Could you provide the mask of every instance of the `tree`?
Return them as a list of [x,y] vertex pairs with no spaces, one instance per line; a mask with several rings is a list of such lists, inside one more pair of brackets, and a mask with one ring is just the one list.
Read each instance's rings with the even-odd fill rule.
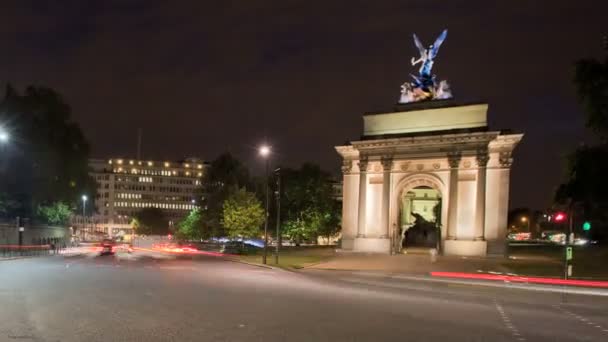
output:
[[137,234],[146,235],[165,235],[169,233],[169,223],[162,210],[154,207],[146,208],[139,211],[135,216],[135,221],[133,222],[133,226]]
[[596,132],[605,143],[608,139],[608,56],[603,62],[593,59],[584,59],[577,62],[574,81],[581,102],[585,108],[587,126]]
[[68,223],[71,215],[72,215],[72,211],[68,204],[61,201],[58,201],[48,206],[40,205],[38,206],[37,211],[38,216],[44,220],[47,224],[54,225],[64,225]]
[[333,180],[330,174],[322,170],[318,165],[305,163],[298,169],[285,169],[281,171],[283,193],[281,197],[281,216],[284,223],[283,230],[286,235],[298,243],[304,240],[311,240],[321,236],[329,238],[337,233],[340,228],[340,204],[334,197]]
[[8,85],[4,98],[0,104],[0,120],[13,138],[3,152],[3,167],[0,171],[0,188],[7,193],[7,197],[21,204],[9,215],[30,216],[36,213],[38,206],[50,206],[59,201],[71,207],[75,206],[82,193],[87,193],[92,200],[95,196],[96,185],[88,173],[89,146],[79,126],[71,119],[71,110],[59,94],[50,88],[29,86],[22,95]]
[[210,230],[205,224],[203,217],[203,211],[199,208],[195,208],[181,221],[178,224],[178,229],[176,233],[177,238],[181,240],[196,240],[205,239],[211,237]]
[[[595,132],[601,140],[597,146],[584,146],[580,147],[568,157],[566,181],[558,187],[555,196],[556,202],[561,205],[566,205],[572,210],[583,210],[576,214],[578,220],[582,214],[585,219],[598,221],[593,232],[596,238],[608,238],[608,180],[605,176],[608,172],[608,56],[602,61],[591,59],[584,59],[577,62],[574,81],[580,101],[584,106],[587,126]],[[608,46],[605,50],[608,54]]]
[[311,208],[303,211],[298,214],[297,217],[287,220],[284,225],[283,234],[285,235],[298,246],[303,242],[311,240],[320,234],[320,229],[323,224],[324,218],[319,212]]
[[230,194],[223,204],[223,214],[222,223],[227,235],[231,238],[244,238],[259,236],[259,228],[264,221],[265,211],[262,207],[261,203],[256,197],[254,193],[250,192],[243,188],[240,188]]
[[203,179],[202,196],[203,197],[202,206],[204,213],[203,217],[204,223],[209,229],[212,236],[220,236],[224,235],[222,222],[224,201],[228,198],[230,194],[238,189],[243,188],[249,189],[251,186],[251,181],[247,168],[237,159],[229,153],[224,153],[212,161]]

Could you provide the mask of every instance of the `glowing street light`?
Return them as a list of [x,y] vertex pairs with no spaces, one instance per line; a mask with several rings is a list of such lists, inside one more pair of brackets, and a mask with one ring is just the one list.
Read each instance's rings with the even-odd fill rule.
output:
[[87,195],[82,195],[81,199],[83,204],[83,214],[82,212],[83,220],[83,232],[86,228],[86,217],[85,213],[86,209],[86,203],[88,199]]
[[530,222],[528,218],[529,217],[523,216],[522,216],[520,220],[521,220],[522,223],[526,223],[527,225],[527,230],[529,233],[530,229]]
[[5,143],[9,141],[9,137],[8,133],[1,128],[0,129],[0,141],[1,143]]
[[269,158],[271,151],[270,147],[267,145],[261,145],[259,148],[259,154],[264,158],[266,162],[265,175],[265,195],[266,199],[265,206],[265,212],[264,235],[263,262],[263,264],[267,264],[267,256],[268,234],[268,227],[269,205],[269,188],[268,184],[269,172]]
[[266,158],[270,153],[271,152],[270,147],[266,145],[262,145],[259,149],[259,153],[262,157]]

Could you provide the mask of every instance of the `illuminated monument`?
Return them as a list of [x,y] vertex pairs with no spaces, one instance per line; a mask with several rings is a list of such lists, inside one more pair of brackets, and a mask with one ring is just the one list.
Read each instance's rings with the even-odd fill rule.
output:
[[[448,31],[444,31],[432,46],[425,49],[415,35],[415,41],[421,55],[420,60],[412,60],[412,64],[423,63],[414,81],[403,86],[401,98],[394,111],[363,114],[364,129],[361,139],[336,148],[343,161],[343,178],[342,249],[353,251],[387,253],[399,251],[403,245],[403,238],[418,218],[433,221],[437,228],[435,238],[445,255],[472,255],[503,254],[506,246],[507,220],[509,197],[510,169],[513,161],[512,152],[524,135],[489,129],[487,122],[488,103],[460,103],[452,99],[446,81],[437,82],[431,70],[440,45],[446,37]],[[434,208],[416,203],[426,199]]]

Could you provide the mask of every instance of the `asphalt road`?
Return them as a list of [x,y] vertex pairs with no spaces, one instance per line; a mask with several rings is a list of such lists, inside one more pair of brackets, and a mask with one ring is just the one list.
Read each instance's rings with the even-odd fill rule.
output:
[[0,261],[0,341],[306,341],[608,341],[608,297],[572,295],[564,296],[556,293],[385,278],[347,272],[319,271],[299,273],[269,269],[208,257],[192,260],[153,256],[99,256],[86,256],[38,258]]

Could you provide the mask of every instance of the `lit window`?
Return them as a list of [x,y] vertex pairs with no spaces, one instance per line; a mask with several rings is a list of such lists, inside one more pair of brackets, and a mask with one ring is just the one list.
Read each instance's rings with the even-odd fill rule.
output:
[[188,170],[186,173],[186,176],[190,176],[190,172]]
[[202,169],[202,164],[198,164],[197,167],[198,169]]
[[202,177],[202,172],[198,172],[197,176],[200,177]]
[[122,161],[123,162],[120,158],[118,161],[117,159],[117,163],[120,165],[122,165]]
[[188,168],[191,166],[189,164],[185,164],[185,167]]
[[134,163],[133,159],[132,161],[131,159],[129,162],[130,165],[133,165]]
[[108,164],[112,164],[112,160],[110,159],[108,162]]
[[153,162],[152,161],[148,161],[147,165],[149,166],[153,166]]
[[164,165],[165,167],[169,167],[170,165],[170,163],[169,162],[165,162]]

